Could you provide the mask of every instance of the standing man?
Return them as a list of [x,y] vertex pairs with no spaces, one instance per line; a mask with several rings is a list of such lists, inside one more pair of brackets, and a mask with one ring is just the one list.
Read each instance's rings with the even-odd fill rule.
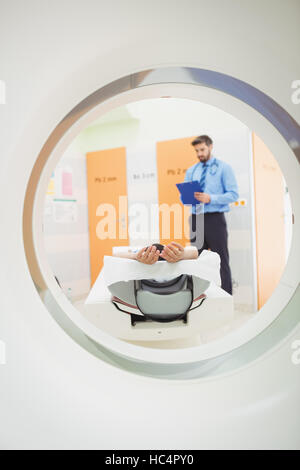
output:
[[230,165],[212,156],[213,141],[208,135],[201,135],[194,140],[191,144],[195,149],[199,162],[186,170],[185,182],[192,181],[199,181],[200,185],[200,191],[194,193],[194,197],[199,201],[200,205],[192,206],[192,213],[190,217],[190,232],[191,244],[197,247],[199,255],[205,249],[209,248],[213,251],[218,253],[221,259],[221,267],[220,271],[222,288],[230,294],[232,294],[232,286],[231,273],[229,263],[228,240],[228,235],[226,221],[224,213],[229,211],[229,203],[236,201],[239,197],[236,179],[233,171]]

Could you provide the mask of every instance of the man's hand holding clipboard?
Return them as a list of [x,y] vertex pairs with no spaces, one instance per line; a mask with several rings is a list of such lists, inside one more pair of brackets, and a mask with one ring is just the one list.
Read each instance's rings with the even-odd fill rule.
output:
[[176,184],[176,185],[181,195],[181,199],[183,204],[192,205],[196,205],[200,203],[208,203],[210,202],[210,198],[208,194],[200,192],[200,185],[198,181],[191,181],[189,182],[180,183]]

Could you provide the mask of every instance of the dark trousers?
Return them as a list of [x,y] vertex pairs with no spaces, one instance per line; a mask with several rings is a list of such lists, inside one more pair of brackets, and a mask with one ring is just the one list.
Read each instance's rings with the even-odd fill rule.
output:
[[206,213],[197,215],[193,213],[190,218],[190,237],[191,245],[196,246],[199,254],[205,249],[210,248],[212,252],[216,252],[219,254],[221,261],[220,273],[221,277],[221,287],[230,294],[232,294],[232,285],[231,272],[229,264],[228,237],[227,226],[225,216],[223,212],[214,212],[210,213]]

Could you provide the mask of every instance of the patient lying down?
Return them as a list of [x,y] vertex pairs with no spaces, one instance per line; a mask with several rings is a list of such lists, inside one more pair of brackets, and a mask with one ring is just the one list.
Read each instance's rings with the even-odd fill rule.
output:
[[[172,321],[176,319],[185,317],[187,312],[196,301],[203,301],[206,296],[204,292],[209,285],[208,281],[200,279],[194,281],[194,287],[188,277],[183,275],[167,277],[157,277],[157,269],[154,278],[137,281],[138,283],[135,289],[135,305],[127,300],[120,298],[119,292],[124,295],[124,284],[120,283],[110,286],[109,289],[113,295],[112,299],[113,303],[117,302],[132,308],[138,308],[144,315],[153,320],[160,321]],[[147,265],[152,265],[159,261],[165,261],[169,263],[174,263],[185,260],[192,260],[198,258],[198,251],[196,247],[184,247],[180,244],[173,241],[167,245],[155,244],[141,249],[135,253],[129,251],[121,254],[117,257],[128,258]],[[198,292],[198,295],[192,295],[192,292]],[[156,294],[160,294],[158,299]]]
[[166,246],[159,244],[155,243],[147,247],[144,247],[136,253],[129,251],[125,253],[121,253],[115,256],[128,258],[130,259],[134,259],[144,264],[152,265],[158,261],[165,261],[173,263],[183,260],[192,259],[196,259],[198,256],[198,252],[197,248],[193,246],[184,247],[180,244],[173,241]]
[[[189,285],[180,285],[189,279],[193,280],[194,294],[194,301],[209,287],[210,283],[220,286],[221,282],[220,275],[220,258],[218,254],[204,249],[198,257],[197,247],[183,247],[178,243],[172,242],[167,245],[154,244],[133,252],[133,249],[129,248],[124,252],[115,253],[114,256],[104,256],[103,266],[85,303],[90,304],[111,300],[111,296],[121,299],[128,304],[135,305],[135,309],[137,308],[135,295],[146,286],[147,282],[152,280],[152,288],[161,290],[156,292],[166,294],[161,289],[175,293],[175,291],[189,290]],[[160,305],[163,297],[169,301],[171,295],[161,295],[159,299]]]

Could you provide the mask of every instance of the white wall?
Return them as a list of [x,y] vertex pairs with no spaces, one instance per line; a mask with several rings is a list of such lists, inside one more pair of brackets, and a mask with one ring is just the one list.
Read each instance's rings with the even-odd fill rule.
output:
[[[54,193],[46,195],[44,215],[44,241],[49,263],[54,274],[57,278],[65,293],[74,300],[90,290],[90,272],[88,226],[88,211],[85,154],[81,152],[78,144],[75,140],[64,154],[54,172]],[[72,171],[72,194],[64,195],[61,176],[63,171]]]

